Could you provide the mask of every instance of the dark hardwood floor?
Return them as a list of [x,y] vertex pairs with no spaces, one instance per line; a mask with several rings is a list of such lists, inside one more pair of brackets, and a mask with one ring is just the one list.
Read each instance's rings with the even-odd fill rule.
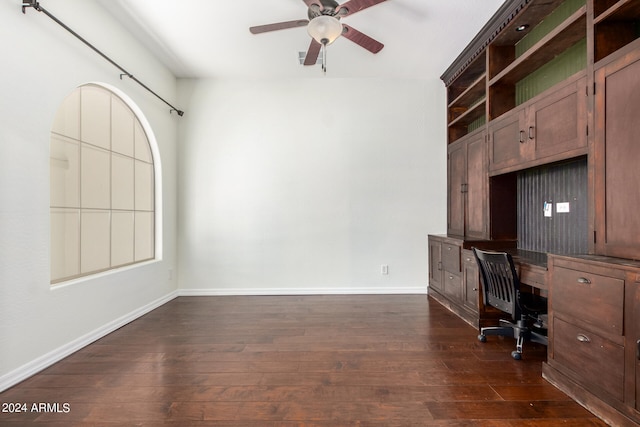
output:
[[[535,344],[526,345],[523,360],[515,362],[510,355],[515,340],[489,337],[487,344],[476,341],[477,331],[424,295],[399,296],[190,297],[180,297],[120,329],[18,385],[0,394],[0,402],[27,403],[27,413],[0,413],[0,426],[48,425],[57,426],[145,425],[214,426],[376,426],[602,426],[606,425],[541,378],[541,363],[545,358],[546,348]],[[31,411],[34,403],[50,404],[43,412]]]

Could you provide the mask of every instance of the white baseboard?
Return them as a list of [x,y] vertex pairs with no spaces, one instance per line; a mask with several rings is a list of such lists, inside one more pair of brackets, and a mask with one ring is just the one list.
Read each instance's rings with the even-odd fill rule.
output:
[[1,392],[15,385],[90,344],[149,312],[163,305],[180,295],[178,291],[174,291],[169,294],[131,312],[117,319],[48,353],[0,377],[0,392]]
[[382,295],[405,294],[427,294],[427,287],[420,287],[409,286],[405,287],[380,287],[346,288],[242,288],[220,288],[190,289],[178,289],[179,296],[262,296],[307,295]]

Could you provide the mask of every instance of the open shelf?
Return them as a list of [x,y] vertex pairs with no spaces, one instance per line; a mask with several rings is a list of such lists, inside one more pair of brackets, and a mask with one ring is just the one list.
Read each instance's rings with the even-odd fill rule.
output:
[[494,77],[490,80],[489,85],[504,84],[514,84],[557,56],[586,36],[586,6],[583,6],[552,31],[544,37],[526,52],[512,62]]
[[596,25],[606,20],[617,21],[624,21],[637,20],[640,16],[640,3],[636,0],[619,0],[601,13],[596,15],[594,22]]
[[639,38],[640,34],[640,2],[636,0],[621,0],[617,1],[609,1],[597,3],[596,15],[594,19],[594,59],[596,62],[606,57]]
[[461,107],[467,106],[479,99],[484,95],[486,88],[486,73],[483,73],[463,92],[447,106],[451,109],[455,109]]
[[449,123],[449,126],[467,126],[485,114],[486,98],[484,98],[472,106]]

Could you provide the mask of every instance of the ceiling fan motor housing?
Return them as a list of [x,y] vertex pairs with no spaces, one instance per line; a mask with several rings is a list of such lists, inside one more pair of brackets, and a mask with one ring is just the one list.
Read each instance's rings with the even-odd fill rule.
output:
[[338,19],[341,17],[336,12],[337,7],[338,9],[339,4],[334,0],[318,0],[318,2],[322,4],[323,8],[322,9],[312,6],[308,8],[308,15],[309,21],[319,16],[326,15],[335,17]]

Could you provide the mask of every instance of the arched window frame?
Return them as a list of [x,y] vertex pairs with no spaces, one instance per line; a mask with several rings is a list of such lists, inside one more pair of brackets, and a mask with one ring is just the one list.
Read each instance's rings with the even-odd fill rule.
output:
[[[158,146],[155,136],[147,119],[138,106],[123,92],[117,88],[104,83],[92,82],[78,86],[63,102],[56,115],[51,134],[51,146],[53,151],[53,141],[55,137],[71,140],[78,145],[78,168],[82,168],[80,150],[86,142],[81,134],[81,127],[82,105],[80,99],[82,91],[86,89],[97,89],[109,94],[109,148],[96,147],[109,155],[109,178],[110,182],[109,195],[109,201],[110,205],[108,209],[100,208],[100,212],[109,212],[109,265],[102,268],[91,269],[87,270],[83,268],[82,261],[83,253],[80,220],[77,231],[78,257],[76,273],[54,277],[54,267],[57,260],[55,251],[61,249],[53,244],[58,241],[54,238],[54,209],[61,209],[51,204],[52,219],[51,242],[51,283],[53,287],[70,284],[90,278],[140,266],[144,264],[162,259],[162,171]],[[114,180],[113,157],[122,155],[113,150],[112,141],[113,124],[112,117],[114,110],[113,103],[115,99],[131,113],[134,126],[138,125],[146,138],[149,150],[152,181],[153,206],[151,211],[136,210],[135,206],[131,212],[137,220],[136,213],[150,212],[152,220],[152,232],[153,239],[150,256],[143,259],[135,259],[131,262],[113,264],[112,258],[114,254],[113,243],[113,225],[114,212],[121,213],[112,207],[113,195],[113,190],[111,186]],[[60,120],[64,123],[71,121],[76,114],[78,119],[76,134],[71,136],[55,132]],[[52,182],[50,183],[53,194],[54,166],[56,160],[52,151]],[[87,209],[78,202],[77,210],[79,215],[93,209]],[[135,153],[130,156],[134,165],[140,161]],[[82,174],[78,172],[78,185],[82,185]],[[78,188],[78,198],[82,192]],[[78,97],[77,104],[73,97]],[[69,104],[71,108],[70,115],[68,110]],[[72,128],[77,125],[71,124]]]

